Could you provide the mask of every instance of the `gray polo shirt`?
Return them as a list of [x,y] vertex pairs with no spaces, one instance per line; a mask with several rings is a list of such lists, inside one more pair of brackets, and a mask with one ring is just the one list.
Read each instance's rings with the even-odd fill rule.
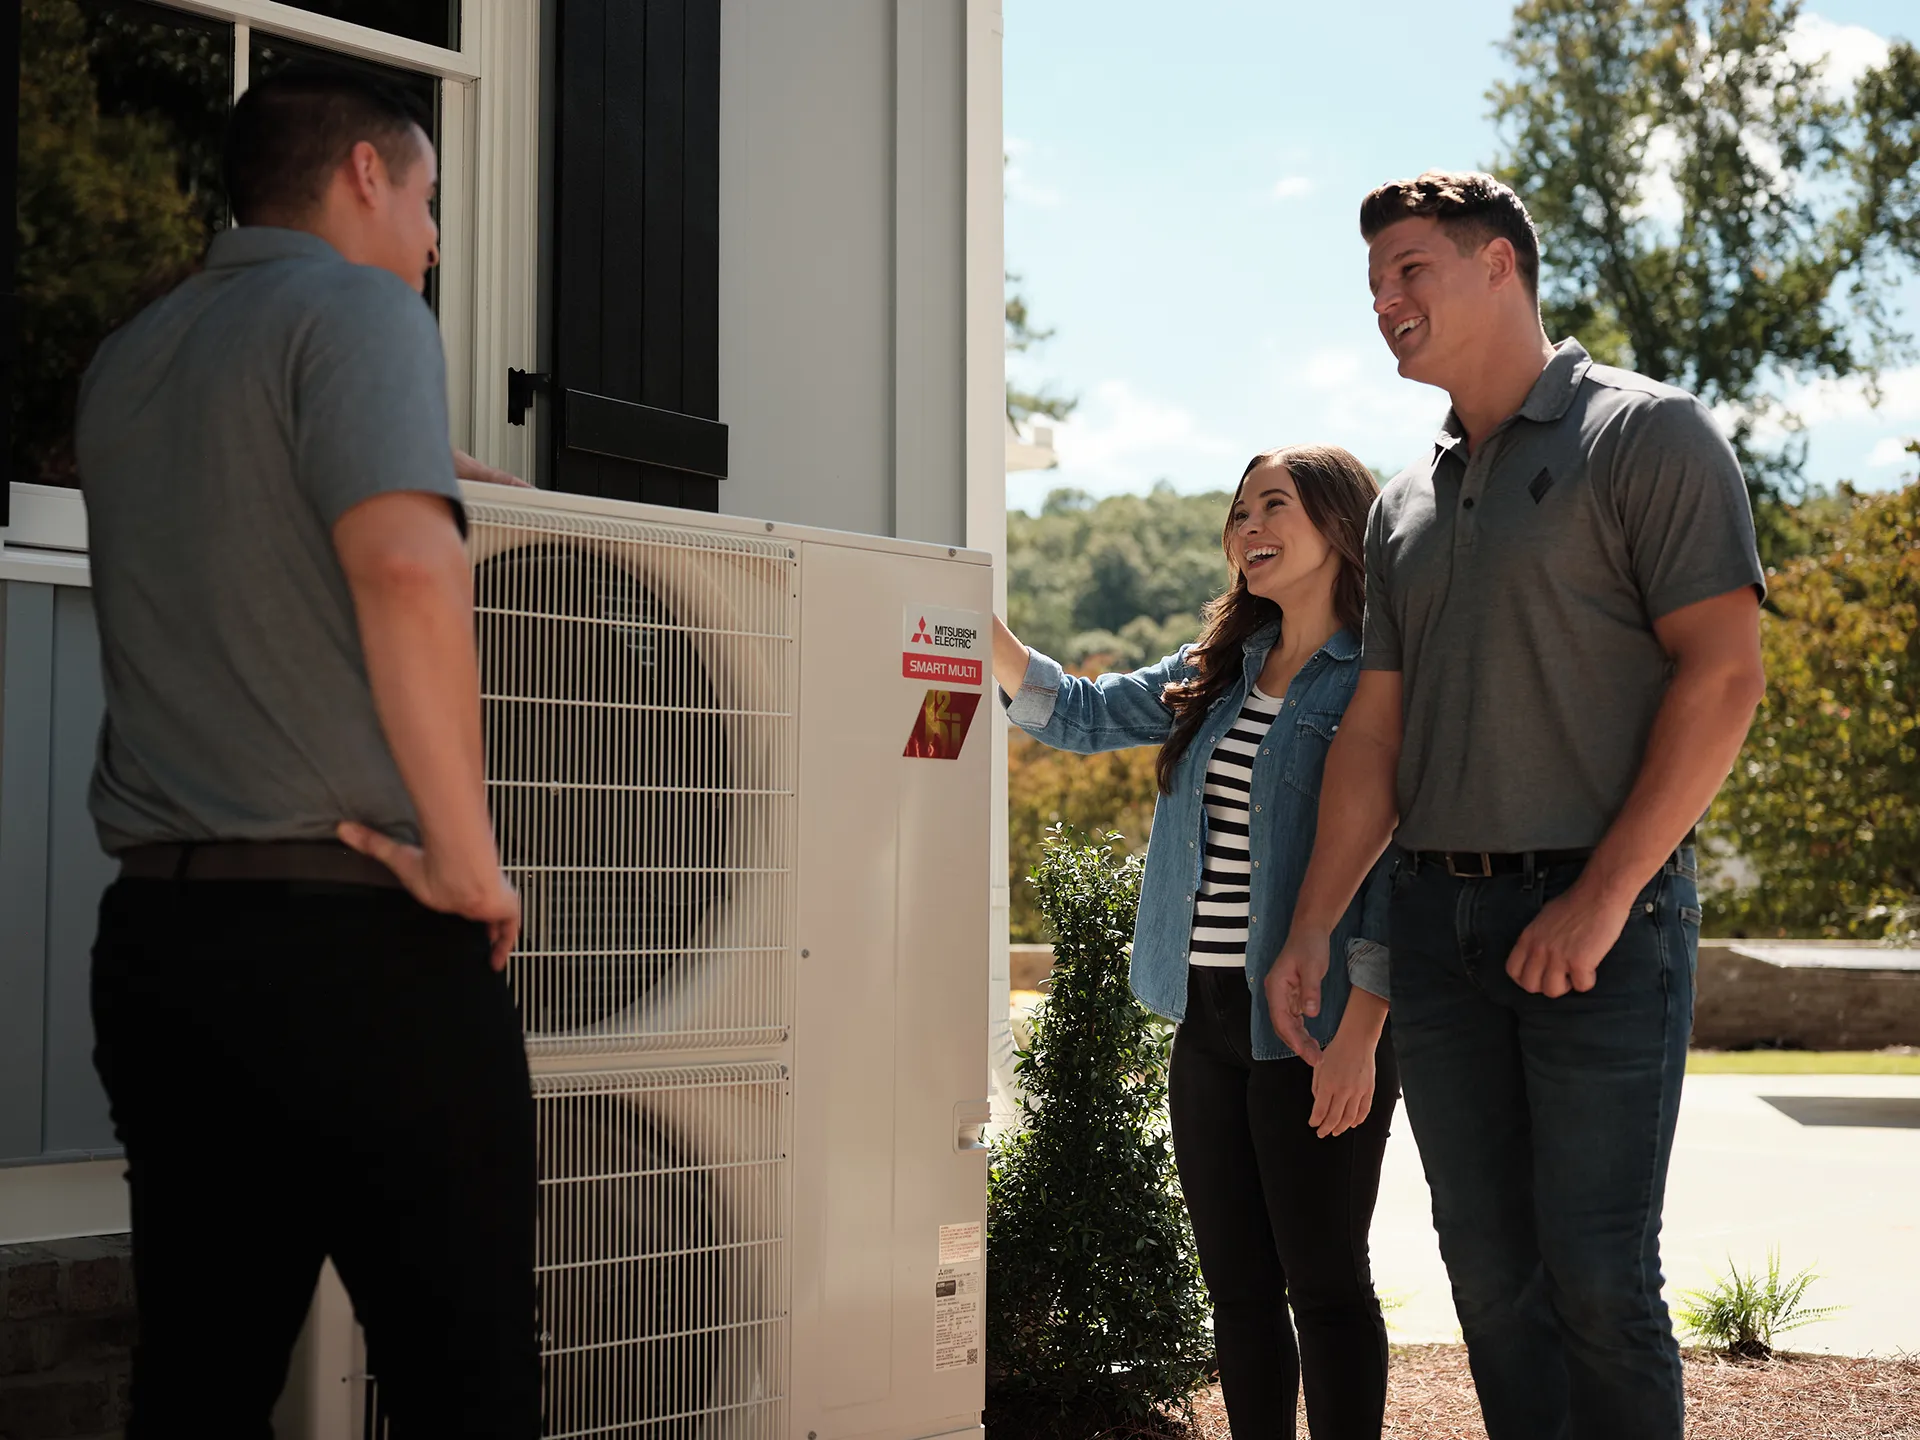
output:
[[1399,843],[1406,848],[1509,852],[1594,846],[1623,809],[1672,670],[1652,623],[1678,608],[1749,585],[1765,593],[1747,493],[1735,455],[1704,407],[1690,394],[1624,370],[1595,364],[1575,341],[1562,342],[1519,411],[1468,456],[1457,418],[1451,414],[1430,455],[1389,481],[1369,515],[1363,668],[1403,673],[1405,733],[1398,773]]
[[302,231],[246,226],[216,236],[204,269],[105,341],[81,383],[75,443],[86,504],[107,709],[90,799],[102,845],[111,853],[139,843],[223,839],[276,840],[330,838],[338,821],[352,817],[400,837],[417,834],[416,819],[373,707],[350,593],[332,544],[332,525],[356,503],[387,492],[428,491],[460,504],[450,456],[444,365],[436,321],[420,296],[392,273],[346,262],[326,241]]

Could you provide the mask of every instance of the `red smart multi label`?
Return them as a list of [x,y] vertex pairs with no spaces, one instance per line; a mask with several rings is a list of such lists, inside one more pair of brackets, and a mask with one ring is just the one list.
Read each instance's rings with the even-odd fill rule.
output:
[[989,618],[985,613],[932,607],[908,607],[903,616],[902,677],[942,687],[961,686],[984,687],[990,650]]

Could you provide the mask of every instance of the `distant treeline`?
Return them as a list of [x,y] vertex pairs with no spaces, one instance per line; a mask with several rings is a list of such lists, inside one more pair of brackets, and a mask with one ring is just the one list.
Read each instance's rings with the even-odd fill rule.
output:
[[1126,669],[1149,663],[1195,637],[1202,606],[1224,588],[1228,571],[1219,540],[1231,494],[1225,491],[1182,495],[1163,483],[1146,495],[1119,495],[1097,500],[1077,490],[1054,490],[1036,516],[1017,511],[1008,515],[1009,624],[1021,640],[1075,669],[1092,662],[1102,669]]

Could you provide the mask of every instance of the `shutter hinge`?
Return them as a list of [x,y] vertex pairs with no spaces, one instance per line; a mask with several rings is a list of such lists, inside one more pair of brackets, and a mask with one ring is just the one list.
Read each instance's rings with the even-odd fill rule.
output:
[[509,367],[507,411],[509,424],[518,426],[526,424],[526,412],[532,406],[535,392],[551,392],[551,375],[545,372],[535,373]]

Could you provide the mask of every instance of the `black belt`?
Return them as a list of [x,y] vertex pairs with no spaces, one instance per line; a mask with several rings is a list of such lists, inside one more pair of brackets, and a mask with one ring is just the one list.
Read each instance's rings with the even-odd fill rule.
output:
[[[1490,878],[1497,875],[1529,873],[1555,865],[1584,862],[1592,857],[1593,847],[1501,853],[1454,851],[1423,851],[1409,852],[1416,866],[1431,866],[1445,869],[1450,876],[1457,878]],[[1683,847],[1695,845],[1697,833],[1690,830],[1681,843]]]
[[1444,869],[1454,878],[1490,878],[1497,875],[1523,873],[1559,864],[1586,861],[1594,853],[1592,848],[1503,853],[1451,851],[1411,851],[1416,866],[1431,866]]
[[402,888],[398,877],[382,863],[338,842],[220,842],[141,845],[119,854],[121,878],[205,881],[298,881]]

